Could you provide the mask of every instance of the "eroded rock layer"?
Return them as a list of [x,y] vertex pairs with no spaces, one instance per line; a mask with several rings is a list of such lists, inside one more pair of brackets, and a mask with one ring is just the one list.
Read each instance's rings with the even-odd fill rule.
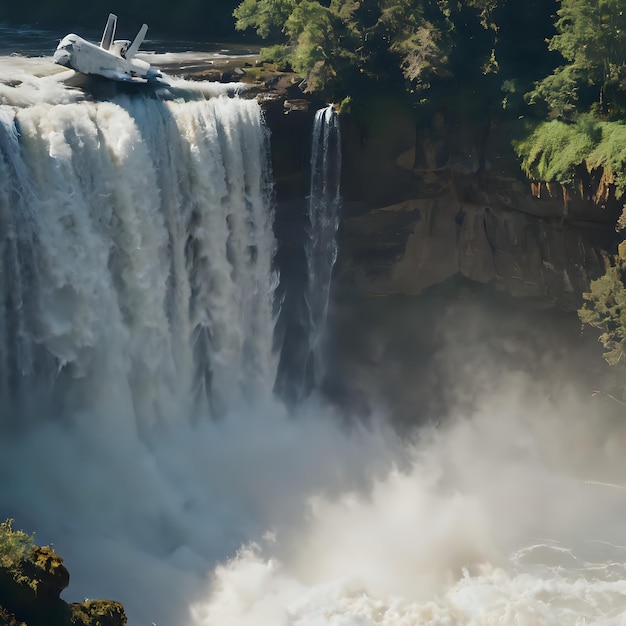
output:
[[479,283],[491,283],[513,296],[534,297],[566,309],[577,309],[590,280],[603,273],[605,253],[613,251],[617,240],[614,226],[622,208],[610,192],[598,193],[601,176],[581,178],[568,187],[525,180],[513,153],[506,128],[490,127],[479,132],[442,124],[440,128],[416,129],[414,121],[401,113],[389,115],[380,131],[367,137],[349,117],[344,117],[344,203],[338,272],[341,284],[369,294],[415,294],[458,273]]

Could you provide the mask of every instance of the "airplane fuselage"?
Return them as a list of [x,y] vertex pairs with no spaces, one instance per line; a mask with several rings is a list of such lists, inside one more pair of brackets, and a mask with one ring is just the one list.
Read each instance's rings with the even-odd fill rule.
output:
[[108,79],[129,82],[158,82],[162,75],[158,69],[153,67],[148,63],[134,56],[145,35],[148,26],[143,26],[135,42],[124,40],[113,40],[115,28],[116,16],[110,15],[102,42],[99,46],[90,42],[75,34],[68,34],[61,40],[53,56],[54,62],[84,74],[100,75]]

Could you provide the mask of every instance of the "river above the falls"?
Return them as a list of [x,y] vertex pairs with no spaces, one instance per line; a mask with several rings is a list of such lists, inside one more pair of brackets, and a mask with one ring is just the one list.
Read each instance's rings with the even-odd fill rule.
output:
[[[150,30],[138,56],[168,73],[177,76],[203,72],[214,67],[236,66],[254,62],[258,58],[259,46],[233,42],[225,43],[152,37]],[[48,29],[42,29],[26,25],[16,26],[0,22],[0,57],[22,57],[30,59],[39,59],[47,65],[59,42],[70,30],[65,31]],[[88,41],[99,42],[102,33],[92,29],[81,30],[77,33]],[[117,37],[125,36],[132,40],[136,33],[125,33],[120,29]],[[65,69],[52,65],[50,73],[60,72]]]

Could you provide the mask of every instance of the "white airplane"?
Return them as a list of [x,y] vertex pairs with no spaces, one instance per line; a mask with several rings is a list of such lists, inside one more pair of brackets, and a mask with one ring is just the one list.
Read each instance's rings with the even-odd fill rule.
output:
[[132,43],[128,40],[114,40],[117,21],[117,16],[111,13],[108,18],[99,47],[75,34],[68,34],[60,42],[53,56],[53,61],[60,65],[68,67],[80,73],[98,75],[112,80],[139,83],[157,82],[163,84],[161,71],[135,56],[149,28],[144,23]]

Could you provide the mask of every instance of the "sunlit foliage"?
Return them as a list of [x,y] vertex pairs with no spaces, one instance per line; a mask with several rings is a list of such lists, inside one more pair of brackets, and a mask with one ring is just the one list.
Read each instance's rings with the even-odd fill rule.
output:
[[593,108],[597,115],[606,119],[616,118],[625,112],[626,76],[626,6],[623,0],[562,0],[555,26],[558,32],[549,40],[549,49],[561,54],[565,62],[555,69],[553,73],[538,83],[530,96],[530,103],[545,102],[551,116],[563,120],[573,120],[577,112]]
[[[325,3],[314,0],[244,0],[234,12],[237,30],[253,29],[260,36],[271,39],[282,37],[289,61],[294,70],[306,78],[309,88],[335,96],[345,96],[367,81],[381,83],[419,95],[430,87],[433,80],[454,76],[455,47],[467,44],[474,46],[469,55],[475,57],[473,66],[484,73],[495,66],[493,52],[496,28],[491,15],[498,0],[468,0],[464,2],[441,0],[334,0]],[[457,56],[466,63],[468,49]],[[474,41],[475,31],[484,35]],[[465,74],[459,71],[459,77],[465,78]]]
[[600,340],[605,349],[604,357],[611,366],[623,362],[626,345],[626,261],[618,257],[612,263],[607,261],[606,274],[591,283],[589,292],[584,294],[584,305],[579,311],[579,316],[582,321],[591,325],[601,331]]
[[14,530],[12,526],[14,520],[8,519],[0,524],[0,566],[6,568],[10,568],[27,559],[34,542],[34,535],[29,535],[19,530]]

